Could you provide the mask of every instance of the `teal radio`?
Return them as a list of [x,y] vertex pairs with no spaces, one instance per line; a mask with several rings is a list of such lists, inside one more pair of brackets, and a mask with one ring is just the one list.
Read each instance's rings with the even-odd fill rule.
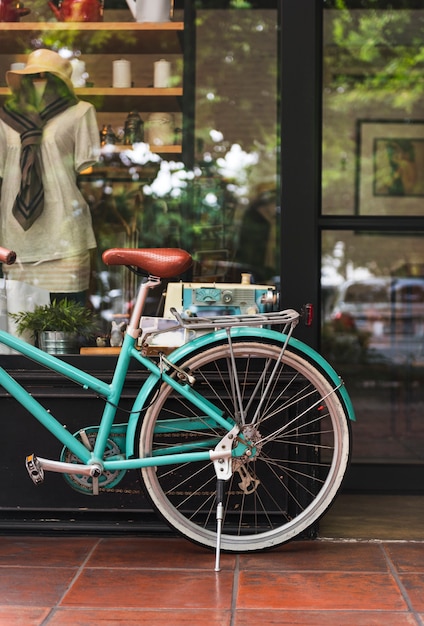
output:
[[212,317],[222,315],[248,315],[258,313],[263,313],[277,310],[278,304],[278,295],[274,286],[237,283],[198,283],[181,282],[177,283],[169,283],[166,292],[163,317],[168,318],[174,318],[170,310],[173,306],[178,312],[186,315],[202,317]]

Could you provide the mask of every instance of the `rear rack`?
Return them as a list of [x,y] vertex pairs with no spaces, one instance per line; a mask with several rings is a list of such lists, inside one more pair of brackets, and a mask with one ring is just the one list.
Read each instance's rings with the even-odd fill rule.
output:
[[173,306],[170,310],[175,317],[182,328],[190,330],[214,330],[231,327],[242,326],[255,326],[257,327],[265,325],[290,325],[294,326],[298,323],[300,315],[298,312],[292,309],[288,309],[276,312],[261,313],[246,315],[230,315],[211,317],[183,317]]
[[173,350],[195,337],[197,333],[202,334],[226,328],[252,326],[260,328],[264,326],[279,325],[279,332],[290,335],[299,321],[300,314],[291,308],[282,311],[244,315],[230,315],[211,317],[195,317],[183,316],[174,308],[170,308],[171,313],[175,316],[175,322],[171,319],[162,319],[162,328],[157,323],[157,318],[146,318],[141,323],[142,333],[139,340],[139,345],[144,356],[159,356],[163,354],[170,354]]

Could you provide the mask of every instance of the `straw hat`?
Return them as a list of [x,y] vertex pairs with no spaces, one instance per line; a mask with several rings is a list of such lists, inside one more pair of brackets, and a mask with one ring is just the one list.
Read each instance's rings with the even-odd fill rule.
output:
[[16,70],[11,70],[6,73],[6,82],[13,92],[19,89],[21,78],[24,75],[30,75],[48,72],[54,75],[63,81],[73,94],[73,85],[71,80],[72,70],[72,65],[68,60],[63,58],[57,53],[51,50],[45,49],[39,49],[29,54],[26,66],[22,69]]

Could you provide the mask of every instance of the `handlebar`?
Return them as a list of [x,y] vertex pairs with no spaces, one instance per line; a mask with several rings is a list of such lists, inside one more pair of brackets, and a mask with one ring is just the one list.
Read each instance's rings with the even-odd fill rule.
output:
[[2,247],[0,247],[0,262],[5,264],[7,265],[11,265],[15,263],[16,259],[16,252],[10,250]]

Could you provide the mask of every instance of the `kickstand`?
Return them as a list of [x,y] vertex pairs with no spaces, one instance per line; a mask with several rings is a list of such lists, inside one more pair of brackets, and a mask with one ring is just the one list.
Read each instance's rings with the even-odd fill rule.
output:
[[221,538],[223,519],[223,512],[224,508],[223,504],[224,498],[224,490],[225,480],[217,479],[216,496],[216,501],[217,505],[216,512],[217,536],[216,546],[216,550],[215,571],[218,572],[220,571],[220,560],[221,542]]

